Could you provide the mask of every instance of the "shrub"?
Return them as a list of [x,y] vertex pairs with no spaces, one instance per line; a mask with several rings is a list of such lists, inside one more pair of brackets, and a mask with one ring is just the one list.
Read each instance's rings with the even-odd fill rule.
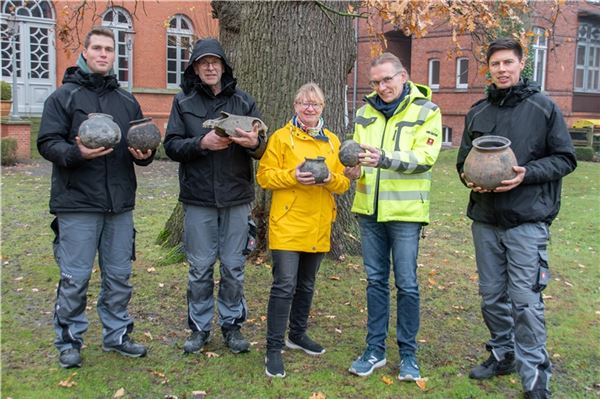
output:
[[10,83],[4,81],[0,81],[0,100],[5,101],[11,101],[12,99],[12,87]]
[[16,139],[12,138],[2,138],[0,141],[0,150],[1,148],[0,160],[2,165],[13,165],[16,163],[16,159],[17,143]]
[[592,147],[588,146],[584,147],[575,147],[576,156],[577,160],[584,161],[592,161],[594,156],[594,151]]

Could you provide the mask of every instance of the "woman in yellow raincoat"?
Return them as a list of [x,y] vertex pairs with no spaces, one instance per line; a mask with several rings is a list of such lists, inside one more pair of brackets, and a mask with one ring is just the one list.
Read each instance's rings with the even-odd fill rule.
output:
[[[324,105],[324,95],[316,83],[307,83],[298,90],[294,102],[295,115],[284,127],[274,132],[269,139],[266,150],[259,164],[257,179],[259,186],[272,191],[272,199],[269,221],[269,247],[272,252],[273,265],[272,269],[273,279],[267,313],[267,333],[266,374],[270,377],[286,377],[281,351],[284,345],[292,349],[300,349],[310,355],[320,355],[326,350],[306,335],[307,323],[313,296],[316,274],[325,253],[329,251],[331,227],[336,215],[336,204],[333,194],[341,194],[350,187],[349,179],[343,175],[344,167],[338,159],[340,142],[336,135],[323,127],[322,113]],[[323,157],[329,173],[322,183],[317,183],[312,172],[300,171],[306,158]],[[288,318],[290,323],[288,337],[284,340]]]

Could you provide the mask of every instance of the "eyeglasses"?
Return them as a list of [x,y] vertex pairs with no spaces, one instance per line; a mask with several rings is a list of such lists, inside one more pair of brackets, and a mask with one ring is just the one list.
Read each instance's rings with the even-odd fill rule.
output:
[[310,108],[311,107],[316,111],[318,111],[322,109],[323,108],[323,104],[314,103],[302,102],[296,102],[296,104],[300,106],[304,109],[306,110]]
[[394,74],[395,75],[385,77],[381,80],[377,81],[378,80],[373,80],[369,81],[369,85],[374,89],[380,88],[379,87],[382,82],[386,85],[387,85],[392,82],[395,76],[403,72],[401,71],[398,72]]
[[207,69],[211,66],[216,69],[217,68],[221,66],[221,60],[216,60],[210,61],[201,59],[201,60],[198,61],[199,66],[202,68]]

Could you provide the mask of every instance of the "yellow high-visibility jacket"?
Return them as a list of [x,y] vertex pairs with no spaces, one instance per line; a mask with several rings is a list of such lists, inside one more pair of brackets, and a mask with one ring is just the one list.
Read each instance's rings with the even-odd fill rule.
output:
[[[333,195],[345,192],[350,186],[349,179],[343,175],[344,167],[338,159],[340,142],[336,135],[324,128],[328,141],[313,138],[290,122],[272,134],[268,141],[266,150],[260,161],[257,173],[257,182],[262,187],[273,191],[269,219],[269,249],[274,250],[282,250],[308,252],[329,252],[331,228],[336,216],[336,203]],[[326,157],[325,162],[331,174],[331,181],[322,185],[305,185],[298,183],[295,177],[295,168],[307,158],[314,158],[318,156]]]
[[438,106],[431,102],[431,90],[426,86],[418,85],[408,81],[410,92],[398,106],[393,116],[387,120],[383,114],[375,109],[370,100],[376,96],[375,92],[367,96],[367,104],[358,110],[355,121],[354,140],[360,143],[368,144],[383,150],[385,155],[385,162],[380,168],[362,167],[362,172],[357,184],[352,211],[359,214],[372,215],[377,211],[377,222],[398,221],[429,223],[429,198],[431,183],[431,169],[439,154],[442,140],[441,112]]

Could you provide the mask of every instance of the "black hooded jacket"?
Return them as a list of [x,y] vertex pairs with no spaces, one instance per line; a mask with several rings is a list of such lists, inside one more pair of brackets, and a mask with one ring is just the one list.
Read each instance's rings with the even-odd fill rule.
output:
[[[126,139],[129,122],[143,117],[139,104],[131,94],[121,89],[114,75],[103,76],[84,72],[79,67],[71,67],[66,70],[63,80],[63,85],[49,96],[45,102],[37,142],[38,150],[42,156],[53,163],[50,209],[51,213],[70,212],[108,212],[119,213],[132,210],[135,204],[136,178],[133,164],[146,165],[152,162],[152,158],[140,161],[135,159],[128,151]],[[75,142],[79,127],[90,113],[103,113],[111,115],[121,129],[122,139],[110,154],[89,160],[83,158]]]
[[[165,138],[164,145],[167,155],[175,161],[180,162],[179,174],[180,186],[179,200],[184,203],[200,206],[221,208],[248,203],[254,201],[254,172],[252,159],[259,159],[265,151],[266,139],[259,135],[259,144],[256,149],[250,150],[233,143],[226,149],[219,151],[201,150],[200,141],[212,129],[201,127],[205,120],[218,118],[221,111],[241,115],[260,117],[254,99],[246,93],[236,88],[236,83],[231,66],[227,62],[224,52],[219,42],[214,39],[198,40],[194,46],[188,66],[183,74],[182,91],[176,95],[173,102]],[[201,57],[209,54],[219,56],[223,61],[224,69],[221,79],[221,92],[215,96],[210,87],[202,83],[193,68],[194,61]]]
[[560,210],[561,178],[576,169],[575,153],[568,130],[559,108],[549,97],[541,93],[538,85],[523,78],[518,84],[506,90],[499,90],[493,85],[488,88],[488,96],[474,105],[466,116],[465,127],[457,159],[457,170],[460,175],[463,171],[464,162],[472,146],[472,141],[478,137],[486,135],[494,135],[506,137],[512,142],[511,147],[516,157],[518,165],[527,168],[523,183],[510,191],[499,193],[479,193],[471,191],[467,214],[472,220],[507,228],[530,222],[545,222],[550,224]]

